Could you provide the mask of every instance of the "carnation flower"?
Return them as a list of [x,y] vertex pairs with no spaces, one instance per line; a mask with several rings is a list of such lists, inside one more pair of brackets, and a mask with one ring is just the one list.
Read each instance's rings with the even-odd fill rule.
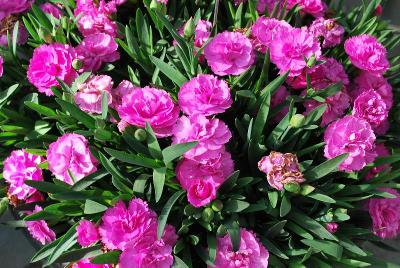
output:
[[179,182],[184,189],[189,189],[191,182],[198,178],[211,177],[214,182],[216,187],[218,187],[233,173],[234,169],[234,164],[229,153],[224,150],[217,151],[209,151],[201,156],[205,159],[200,159],[201,162],[185,158],[179,162],[176,168],[176,175]]
[[[33,221],[25,221],[26,226],[28,231],[34,239],[38,241],[43,245],[44,245],[53,241],[57,238],[54,232],[52,231],[44,220],[35,220]],[[32,213],[28,213],[28,215],[34,213],[36,213],[43,210],[40,206],[36,205],[34,211],[33,209]]]
[[[384,165],[377,166],[371,169],[368,173],[366,177],[366,179],[370,179],[374,177],[381,172],[385,170],[387,170],[391,168],[390,164],[382,164]],[[383,157],[390,156],[391,154],[389,150],[387,149],[383,143],[381,143],[376,145],[375,150],[377,157]]]
[[0,76],[1,78],[3,74],[3,70],[4,66],[3,68],[4,61],[2,56],[0,56]]
[[332,234],[337,232],[339,225],[337,223],[333,222],[329,223],[328,222],[325,226],[326,229],[331,233],[332,233]]
[[35,193],[37,190],[25,184],[25,181],[28,180],[43,181],[42,170],[36,166],[45,160],[43,157],[31,154],[22,149],[23,150],[17,150],[12,152],[9,157],[6,158],[3,163],[4,166],[3,171],[3,177],[8,184],[9,185],[8,192],[10,195],[15,196],[20,200],[24,200]]
[[335,47],[335,46],[340,44],[342,40],[345,31],[343,27],[337,23],[334,19],[329,19],[319,18],[315,20],[314,20],[312,24],[309,29],[309,30],[312,34],[318,38],[322,38],[323,40],[322,47],[326,48]]
[[259,242],[254,233],[243,228],[241,228],[240,231],[241,239],[240,246],[238,251],[234,251],[232,247],[232,243],[229,235],[228,234],[223,237],[217,237],[217,253],[215,263],[215,268],[248,267],[267,268],[268,264],[269,254],[266,248]]
[[122,99],[122,104],[117,107],[118,114],[122,120],[132,125],[143,128],[148,122],[157,136],[158,137],[166,137],[172,135],[172,130],[178,119],[180,111],[179,106],[174,103],[169,94],[165,91],[149,87],[145,87],[134,90]]
[[310,34],[306,28],[294,28],[291,30],[282,32],[276,35],[270,46],[271,61],[277,66],[280,71],[280,74],[290,70],[289,77],[300,75],[303,70],[307,65],[305,58],[310,58],[313,56],[319,58],[321,54],[320,46],[317,40],[312,34]]
[[375,150],[375,136],[369,123],[363,119],[350,115],[348,115],[330,124],[326,130],[324,135],[325,147],[324,153],[326,158],[331,159],[342,154],[347,153],[349,154],[345,161],[339,165],[339,169],[348,172],[360,170],[375,159],[376,155]]
[[[9,15],[1,20],[0,18],[0,46],[8,47],[8,37],[7,32],[10,36],[11,40],[13,39],[13,30],[15,26],[15,24],[18,20],[18,16],[13,15]],[[19,45],[25,44],[27,41],[28,37],[28,33],[25,27],[22,22],[19,22],[18,28],[17,43]]]
[[372,219],[373,225],[373,233],[378,236],[384,239],[391,239],[396,238],[400,231],[400,195],[396,190],[392,189],[382,189],[386,192],[394,195],[397,198],[375,198],[369,199],[368,203],[369,213]]
[[[47,152],[47,158],[49,169],[56,177],[58,179],[72,185],[77,181],[96,171],[97,162],[89,150],[87,139],[83,136],[78,134],[68,133],[58,138],[55,142],[51,143]],[[74,176],[71,179],[69,172]]]
[[113,268],[113,265],[109,264],[93,264],[91,263],[91,259],[87,258],[82,260],[81,260],[73,264],[72,264],[71,268]]
[[116,11],[113,5],[111,8],[105,4],[104,0],[100,0],[99,6],[96,6],[93,0],[78,0],[76,8],[74,12],[75,17],[79,17],[77,24],[79,30],[83,36],[86,36],[97,33],[105,33],[110,35],[113,37],[117,37],[117,24],[110,19],[111,13]]
[[216,198],[216,184],[212,177],[204,177],[206,178],[195,179],[192,181],[188,182],[187,195],[188,200],[190,204],[191,204],[195,207],[200,207],[208,204],[213,200]]
[[351,38],[347,39],[344,45],[345,50],[349,57],[349,58],[353,65],[362,70],[368,71],[375,74],[383,74],[389,69],[390,65],[387,58],[387,53],[386,49],[374,36],[363,34],[364,35],[355,36]]
[[246,36],[239,32],[229,32],[225,31],[225,32],[217,34],[205,48],[204,53],[208,63],[214,73],[221,76],[226,75],[238,75],[246,71],[254,62],[254,54],[251,42]]
[[210,115],[222,113],[232,105],[232,101],[230,91],[230,89],[225,81],[219,79],[212,75],[201,74],[182,85],[178,94],[179,104],[182,111],[188,115],[198,114]]
[[78,92],[75,93],[74,98],[77,105],[84,111],[89,113],[102,114],[102,97],[103,91],[107,95],[108,99],[109,106],[112,102],[111,90],[113,85],[112,78],[106,75],[100,75],[98,76],[93,76],[87,80],[84,84],[77,84]]
[[79,224],[76,228],[77,234],[77,240],[80,245],[84,247],[89,246],[96,242],[100,240],[100,238],[96,225],[90,221],[86,220],[81,220]]
[[260,171],[264,172],[267,176],[268,183],[274,188],[278,190],[282,190],[285,184],[300,184],[305,181],[299,167],[297,156],[293,154],[289,153],[284,153],[276,152],[272,151],[269,156],[264,156],[258,163],[258,167]]
[[1,6],[0,13],[0,20],[1,20],[5,17],[9,16],[11,14],[15,14],[23,12],[31,8],[31,6],[34,1],[32,0],[16,0],[18,1],[11,0],[13,1],[7,0],[0,0],[0,8]]
[[115,109],[117,109],[118,106],[122,104],[123,101],[122,100],[131,93],[135,90],[140,90],[140,88],[133,85],[130,81],[124,80],[120,82],[120,83],[117,87],[111,90],[112,98],[112,102],[111,106]]
[[103,63],[107,63],[112,62],[119,60],[120,56],[118,50],[118,45],[112,36],[104,33],[96,33],[86,36],[76,49],[79,58],[83,63],[83,67],[81,71],[96,71],[100,69]]
[[283,20],[278,20],[273,18],[259,17],[254,24],[251,29],[252,31],[252,35],[255,39],[255,47],[261,52],[265,53],[278,34],[292,30],[292,26]]
[[[280,86],[276,92],[272,95],[270,103],[271,109],[273,109],[284,103],[289,96],[291,95],[285,86]],[[279,112],[271,119],[275,123],[279,122],[285,117],[289,110],[289,106],[286,106],[281,108]]]
[[63,13],[61,10],[54,5],[50,3],[45,3],[40,5],[41,10],[46,13],[53,16],[54,18],[58,19],[62,17]]
[[68,84],[72,83],[77,76],[76,72],[72,67],[72,62],[76,57],[76,52],[71,46],[57,43],[55,43],[48,45],[42,45],[35,49],[28,67],[28,79],[39,91],[49,96],[53,94],[50,87],[59,85],[56,79],[57,78]]
[[393,97],[392,88],[390,84],[388,83],[387,79],[382,76],[378,75],[371,74],[370,72],[362,71],[354,80],[354,84],[352,88],[351,94],[354,100],[361,94],[366,91],[372,89],[379,93],[382,98],[385,102],[387,109],[391,109],[393,105]]
[[371,89],[364,92],[357,97],[354,102],[353,112],[352,114],[357,117],[365,119],[369,123],[374,130],[378,129],[381,124],[388,118],[388,110],[384,101],[379,94],[375,90]]
[[182,116],[178,121],[173,130],[173,144],[176,144],[194,141],[199,141],[198,145],[193,148],[184,154],[184,157],[194,160],[204,154],[213,151],[220,150],[230,139],[232,135],[227,126],[223,122],[218,119],[209,119],[199,113],[190,117]]
[[326,11],[327,7],[323,0],[287,0],[287,8],[289,9],[293,7],[297,4],[302,8],[301,11],[305,13],[309,14],[315,17],[323,17]]
[[104,214],[102,218],[102,222],[99,227],[99,231],[102,241],[107,248],[111,250],[116,249],[124,250],[129,242],[138,243],[141,239],[146,237],[147,233],[152,232],[152,229],[157,230],[157,215],[148,207],[147,203],[142,200],[137,198],[130,201],[128,209],[122,201],[117,202],[113,208],[109,208]]

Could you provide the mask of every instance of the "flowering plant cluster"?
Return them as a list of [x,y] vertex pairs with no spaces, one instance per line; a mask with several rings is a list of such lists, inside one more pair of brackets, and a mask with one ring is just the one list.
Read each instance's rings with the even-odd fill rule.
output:
[[400,34],[380,18],[382,0],[371,0],[348,12],[340,0],[194,0],[190,1],[164,0],[0,0],[0,157],[3,165],[0,181],[0,216],[8,207],[17,218],[2,224],[25,229],[42,247],[32,258],[32,262],[40,262],[45,266],[60,263],[72,268],[134,268],[203,267],[229,268],[298,267],[358,267],[390,265],[373,257],[372,253],[363,248],[365,241],[388,248],[384,240],[396,238],[400,232],[400,149],[399,114],[400,61],[390,53],[400,42]]

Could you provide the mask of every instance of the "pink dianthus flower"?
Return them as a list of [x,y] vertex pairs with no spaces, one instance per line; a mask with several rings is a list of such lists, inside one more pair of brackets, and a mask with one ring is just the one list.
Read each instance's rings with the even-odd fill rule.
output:
[[337,23],[334,19],[329,19],[319,18],[315,20],[314,20],[311,26],[310,25],[309,31],[314,34],[317,38],[322,38],[323,40],[322,47],[326,48],[335,47],[335,46],[340,44],[342,40],[345,31],[343,27]]
[[81,220],[79,224],[76,228],[77,234],[77,240],[80,245],[84,247],[89,246],[96,242],[100,240],[100,237],[96,225],[90,221],[86,220]]
[[[25,221],[27,229],[33,238],[38,241],[43,245],[44,245],[53,241],[57,238],[53,230],[50,229],[47,223],[43,220],[35,220],[33,221]],[[40,206],[36,205],[34,210],[30,213],[28,214],[36,213],[43,210]]]

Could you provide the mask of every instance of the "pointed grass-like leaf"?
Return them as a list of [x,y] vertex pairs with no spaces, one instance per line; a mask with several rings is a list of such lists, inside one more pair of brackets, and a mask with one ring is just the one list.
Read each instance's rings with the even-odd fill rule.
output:
[[340,259],[342,255],[343,251],[343,247],[334,242],[321,240],[314,240],[302,239],[301,242],[306,245],[309,246],[318,251],[321,251],[325,253],[338,259]]
[[50,265],[54,263],[61,255],[75,244],[76,244],[76,238],[77,236],[76,227],[79,223],[76,223],[63,235],[46,262],[46,265]]
[[185,191],[177,191],[179,192],[175,192],[168,200],[164,206],[160,214],[158,221],[157,235],[158,239],[162,239],[161,238],[164,233],[164,230],[167,223],[168,218],[171,210],[175,203],[184,192]]
[[188,81],[188,79],[179,71],[175,68],[161,60],[155,57],[151,56],[150,58],[154,65],[163,73],[170,79],[179,87],[183,85],[184,83]]
[[95,201],[89,199],[87,200],[86,201],[84,207],[84,213],[87,214],[94,214],[102,212],[106,210],[107,210],[108,207]]
[[90,129],[95,129],[95,120],[93,117],[79,109],[77,106],[61,99],[56,99],[56,101],[63,109],[65,111],[70,113],[72,117],[76,118],[80,122]]
[[149,123],[146,122],[147,140],[148,148],[151,155],[152,156],[156,159],[162,160],[163,157],[161,149],[156,136],[154,132]]
[[253,140],[258,141],[260,141],[261,137],[262,134],[266,124],[269,112],[271,96],[269,92],[265,92],[267,93],[263,95],[260,107],[256,118],[254,122],[252,131],[251,135]]
[[115,187],[122,192],[130,194],[134,193],[133,192],[133,191],[129,186],[128,188],[127,183],[130,183],[119,171],[112,163],[109,159],[107,159],[100,151],[99,153],[99,159],[103,166],[112,176],[112,182]]
[[117,250],[113,250],[99,255],[93,258],[90,262],[93,264],[118,264],[119,260],[119,256],[121,255],[121,251]]
[[197,146],[198,142],[187,142],[185,143],[175,144],[168,147],[162,150],[162,153],[164,161],[166,164],[172,161],[181,156],[188,151]]
[[328,231],[327,232],[326,228],[319,223],[313,219],[307,216],[306,214],[292,210],[288,215],[288,218],[306,230],[312,233],[313,233],[322,239],[327,239],[337,241],[337,238],[332,234]]
[[81,191],[85,189],[97,181],[103,178],[107,175],[110,174],[104,169],[100,169],[95,172],[90,174],[78,181],[73,185],[71,189],[74,191]]
[[155,194],[155,199],[157,203],[160,199],[162,195],[165,182],[166,174],[167,169],[165,167],[161,167],[153,170],[153,182]]
[[348,154],[342,154],[332,159],[328,160],[321,164],[304,173],[304,177],[306,178],[307,182],[311,182],[319,179],[337,170],[338,166],[348,157]]
[[241,237],[239,223],[236,221],[232,220],[225,225],[231,241],[232,246],[232,250],[236,252],[237,251],[239,250],[241,242]]
[[109,148],[105,148],[105,151],[110,155],[122,162],[144,167],[149,168],[158,168],[161,166],[154,159],[148,158],[143,156],[116,150]]
[[30,101],[26,101],[24,102],[25,106],[26,106],[32,110],[37,112],[38,113],[48,117],[55,116],[57,115],[55,111],[50,108],[49,108],[46,106],[41,105]]

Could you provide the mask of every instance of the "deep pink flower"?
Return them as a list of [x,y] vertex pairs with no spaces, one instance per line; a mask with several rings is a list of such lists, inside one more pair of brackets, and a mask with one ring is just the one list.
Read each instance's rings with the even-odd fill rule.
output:
[[208,204],[213,200],[216,198],[216,184],[212,177],[204,177],[206,178],[197,179],[193,179],[195,180],[189,182],[189,187],[185,190],[187,190],[187,196],[189,203],[193,205],[195,207],[200,207]]
[[346,40],[344,46],[345,50],[349,57],[349,58],[353,65],[360,69],[371,72],[377,74],[383,74],[389,69],[390,65],[386,55],[387,53],[386,49],[374,36],[363,34],[364,35],[355,36]]
[[108,34],[104,33],[95,33],[86,36],[76,49],[79,59],[84,63],[83,67],[81,71],[96,71],[100,69],[103,63],[108,63],[113,62],[119,60],[120,56],[118,50],[118,45],[112,36]]
[[112,104],[111,106],[115,109],[117,109],[118,106],[122,104],[123,101],[122,100],[131,93],[135,90],[140,89],[140,88],[133,85],[130,81],[124,80],[120,82],[120,83],[117,87],[111,90],[112,98]]
[[204,53],[208,63],[214,73],[221,76],[226,75],[238,75],[246,71],[253,63],[255,58],[251,41],[246,36],[239,32],[229,32],[225,31],[225,32],[217,34],[205,48]]
[[379,93],[372,89],[364,92],[357,97],[354,102],[353,112],[352,114],[357,117],[365,119],[371,126],[374,130],[378,128],[388,117],[388,110],[384,101],[381,97]]
[[329,223],[326,223],[325,227],[331,234],[332,232],[332,234],[337,232],[339,225],[337,223],[333,222]]
[[109,264],[93,264],[89,261],[91,260],[87,258],[79,261],[73,264],[72,264],[71,268],[113,268],[113,265]]
[[225,81],[219,79],[213,75],[201,74],[182,85],[178,94],[179,105],[183,112],[188,115],[199,114],[210,115],[222,113],[232,105],[232,101],[230,91],[230,89]]
[[0,54],[0,77],[2,77],[3,73],[3,67],[4,61],[2,56]]
[[240,231],[241,238],[240,247],[238,251],[233,251],[230,237],[228,234],[223,237],[217,237],[217,254],[215,262],[215,268],[248,268],[252,267],[263,268],[267,268],[268,264],[269,254],[267,250],[258,240],[254,233],[243,228],[241,228]]
[[385,102],[387,109],[391,109],[393,105],[393,94],[391,85],[388,83],[387,79],[382,76],[378,75],[371,74],[370,72],[362,71],[354,80],[354,84],[352,87],[351,96],[355,99],[362,93],[371,89],[373,89],[380,94],[382,98]]
[[[391,168],[390,164],[385,164],[383,165],[377,166],[371,169],[368,173],[366,177],[366,179],[370,179],[374,177],[381,172],[385,170],[387,170]],[[379,143],[381,144],[377,144],[375,148],[375,151],[378,157],[383,157],[390,156],[391,154],[389,150],[387,149],[383,143]]]
[[[47,152],[47,159],[50,171],[55,175],[57,179],[64,181],[65,183],[72,184],[97,170],[97,162],[89,150],[87,138],[79,134],[67,133],[57,139],[55,142],[51,143]],[[69,172],[73,175],[73,178],[70,177]]]
[[220,150],[218,151],[212,151],[208,152],[203,155],[204,158],[202,162],[200,162],[184,158],[184,159],[179,162],[176,168],[176,175],[179,182],[184,189],[189,189],[191,182],[198,178],[211,177],[214,182],[216,187],[218,187],[233,173],[234,169],[234,164],[229,153],[224,150]]
[[270,46],[271,61],[276,65],[280,71],[280,74],[290,70],[289,77],[300,75],[303,70],[307,65],[305,59],[311,58],[312,55],[318,58],[321,56],[321,48],[316,38],[308,32],[307,28],[294,28],[289,31],[283,31],[275,36],[274,41]]
[[45,199],[43,195],[43,194],[38,191],[37,191],[34,193],[25,200],[25,203],[32,203],[39,202],[37,203],[45,201]]
[[90,221],[86,220],[81,220],[79,224],[76,228],[77,234],[77,240],[79,244],[83,247],[89,246],[96,242],[100,240],[100,237],[96,225]]
[[287,6],[289,9],[293,7],[296,3],[297,4],[302,8],[301,11],[308,14],[312,15],[315,17],[323,17],[326,11],[327,7],[323,0],[287,0]]
[[195,36],[194,45],[199,48],[201,48],[206,42],[210,36],[211,32],[210,33],[212,26],[211,22],[204,20],[202,20],[200,19],[197,24],[195,30]]
[[28,73],[27,75],[30,82],[37,87],[39,91],[49,96],[53,94],[50,87],[59,85],[56,79],[57,78],[68,84],[72,83],[77,76],[76,72],[72,66],[72,62],[76,57],[76,52],[71,46],[57,43],[47,45],[42,45],[35,49],[28,68]]
[[36,166],[45,160],[43,157],[31,154],[22,149],[23,150],[16,150],[11,153],[10,156],[5,159],[3,163],[4,166],[3,171],[3,177],[9,186],[8,191],[9,194],[15,196],[20,200],[24,200],[35,193],[37,190],[25,184],[25,180],[29,180],[42,181],[43,179],[42,170]]
[[13,1],[7,0],[0,0],[0,20],[1,20],[5,17],[9,16],[11,14],[15,14],[23,12],[31,8],[31,6],[33,2],[33,0],[17,0]]
[[[27,229],[33,238],[38,241],[43,245],[44,245],[55,240],[56,236],[54,232],[52,231],[44,220],[36,220],[34,221],[25,221],[25,222]],[[28,213],[28,215],[34,213],[36,213],[43,210],[40,206],[36,205],[34,211],[33,209],[32,213]]]
[[382,189],[386,192],[392,194],[396,196],[396,198],[375,198],[369,199],[368,203],[369,213],[372,219],[373,225],[373,233],[378,236],[384,239],[391,239],[396,238],[400,231],[400,195],[396,190],[392,189]]
[[326,48],[333,47],[340,44],[342,40],[345,31],[343,27],[337,23],[334,19],[329,19],[319,18],[315,20],[314,20],[312,24],[309,29],[309,30],[312,34],[318,38],[322,38],[323,40],[322,47]]
[[58,19],[62,17],[63,13],[61,10],[54,5],[50,3],[44,3],[40,5],[41,10],[46,13],[53,16],[53,17]]
[[348,171],[348,172],[361,170],[366,165],[374,160],[376,156],[375,149],[375,136],[369,123],[363,119],[358,118],[354,116],[348,115],[330,124],[325,132],[324,139],[326,144],[324,152],[326,158],[331,159],[337,156],[346,153],[350,153],[346,160],[339,165],[340,170]]
[[130,201],[128,209],[122,201],[117,202],[113,208],[109,208],[102,217],[102,222],[99,227],[99,231],[102,241],[107,248],[112,250],[117,249],[124,250],[129,242],[137,243],[142,239],[144,239],[149,232],[151,233],[155,230],[157,230],[157,215],[148,207],[147,203],[142,200],[137,198]]
[[102,97],[103,91],[107,95],[108,99],[109,106],[112,102],[111,90],[113,85],[112,78],[106,75],[100,75],[98,76],[93,76],[86,81],[85,83],[77,85],[78,91],[74,94],[74,99],[77,105],[84,111],[89,113],[102,114]]
[[122,99],[122,104],[117,107],[118,114],[122,120],[132,125],[143,128],[146,124],[148,122],[158,137],[166,137],[172,135],[172,130],[178,119],[180,111],[179,106],[174,103],[170,96],[166,91],[149,87],[145,87],[134,90]]
[[173,130],[173,144],[176,144],[193,141],[198,141],[199,144],[184,154],[184,157],[194,160],[202,155],[211,151],[220,150],[230,139],[232,135],[225,123],[218,119],[207,119],[204,115],[198,114],[189,117],[183,116],[179,119]]
[[[15,24],[18,20],[18,16],[11,15],[1,20],[0,18],[0,22],[2,29],[3,34],[0,34],[0,46],[8,47],[8,38],[7,31],[9,34],[12,41],[13,35],[13,31]],[[17,43],[18,45],[22,45],[26,43],[28,38],[28,33],[25,27],[21,21],[20,20],[18,28]]]
[[285,185],[291,183],[300,184],[304,182],[303,174],[301,173],[297,157],[296,155],[289,153],[284,153],[276,152],[272,151],[268,156],[264,156],[258,163],[259,170],[265,173],[267,177],[268,183],[274,188],[278,190],[282,190]]
[[275,40],[276,36],[283,32],[291,31],[292,26],[283,20],[278,20],[273,18],[259,17],[254,24],[251,29],[252,31],[252,35],[255,39],[255,47],[260,51],[264,53],[270,47],[271,43]]
[[[271,109],[273,109],[284,103],[290,95],[290,94],[286,87],[284,86],[280,86],[277,91],[272,95],[270,105],[271,105]],[[279,112],[271,119],[275,123],[279,122],[285,117],[289,110],[289,108],[287,104],[286,106],[281,108]]]

